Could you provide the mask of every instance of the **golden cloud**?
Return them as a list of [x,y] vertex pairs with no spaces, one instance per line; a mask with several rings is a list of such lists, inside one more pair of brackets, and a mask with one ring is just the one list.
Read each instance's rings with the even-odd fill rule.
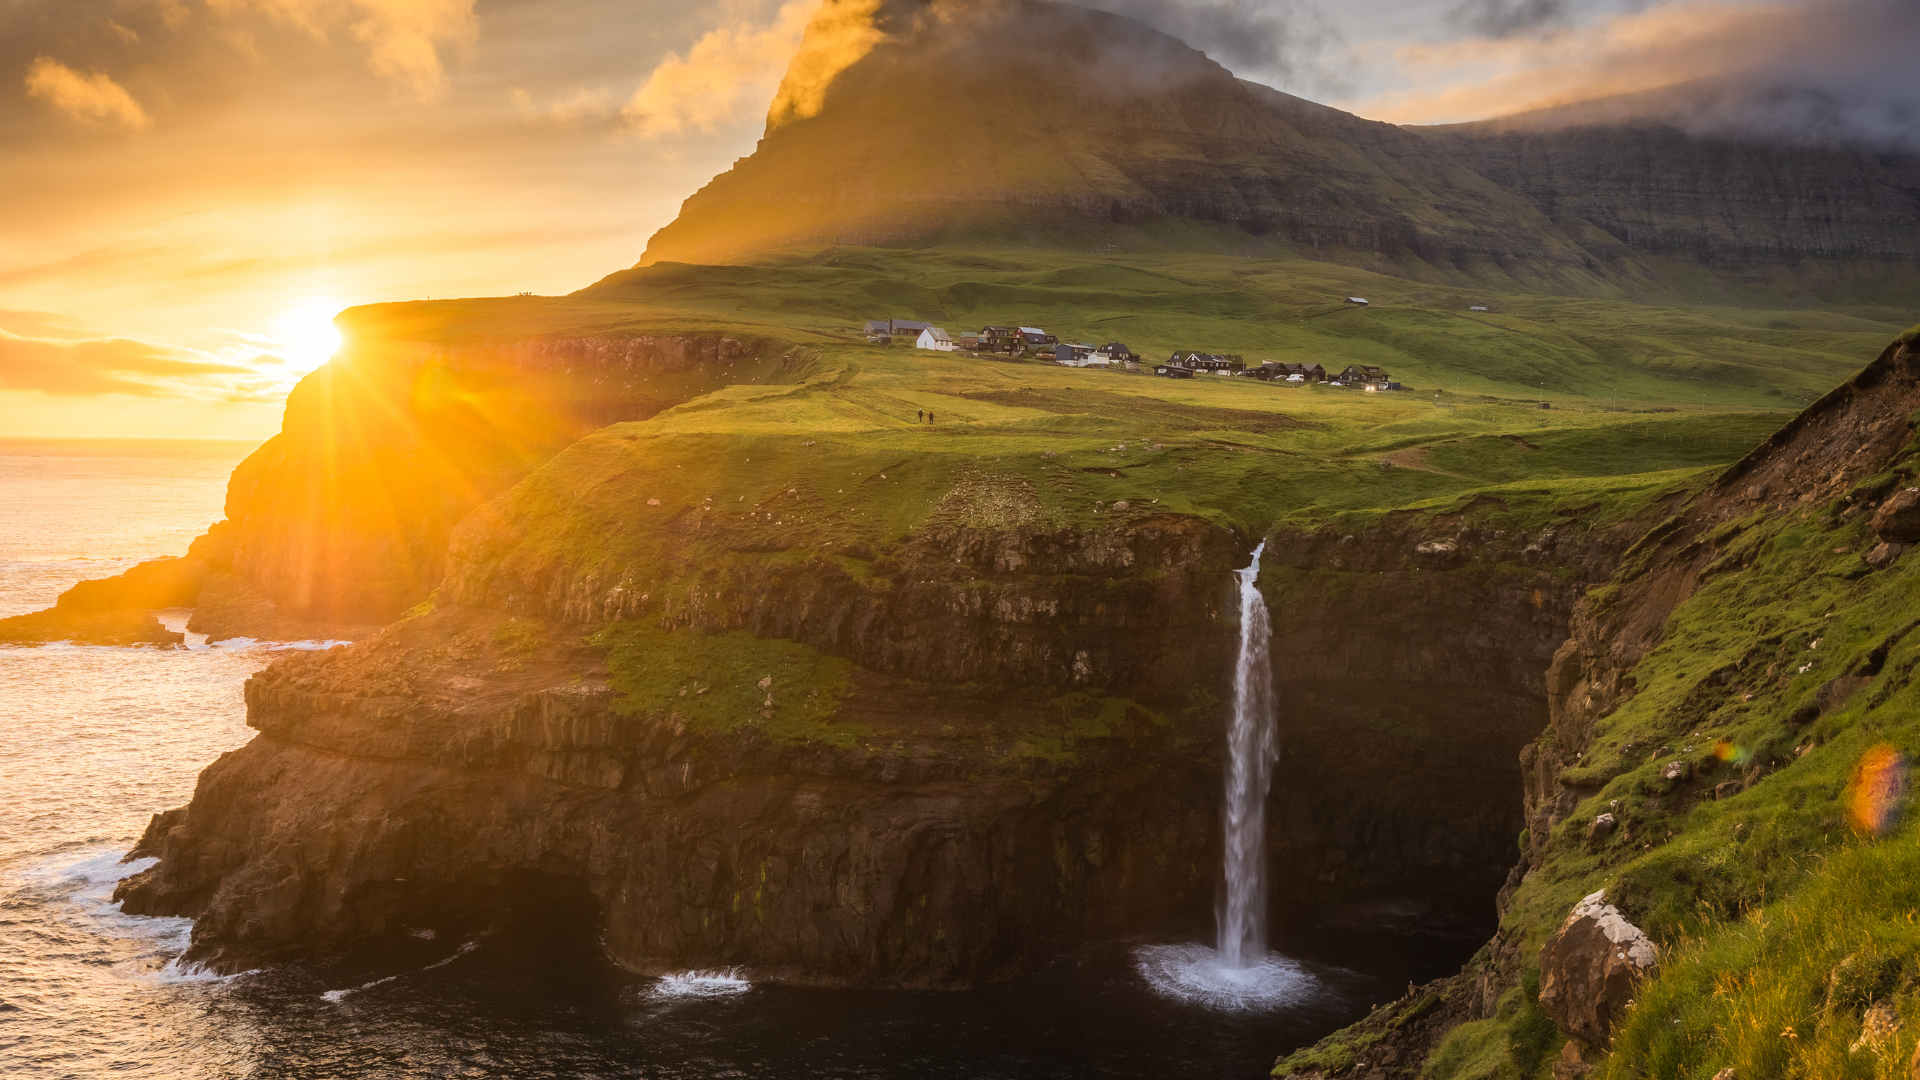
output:
[[748,118],[774,93],[783,66],[801,45],[804,35],[810,42],[814,12],[866,0],[789,0],[765,24],[741,17],[712,30],[697,40],[684,56],[673,52],[657,65],[621,112],[629,127],[643,136],[669,135],[691,130],[707,131]]
[[369,47],[368,66],[376,73],[408,89],[420,101],[437,97],[445,83],[441,48],[470,46],[478,34],[473,0],[207,0],[214,12],[256,12],[274,16],[297,26],[324,41],[332,27],[345,23],[354,39]]
[[886,36],[874,23],[881,0],[824,0],[807,24],[800,49],[794,54],[768,113],[767,128],[768,132],[787,123],[817,115],[822,108],[827,87],[839,73],[871,51]]
[[0,329],[0,389],[34,391],[48,394],[87,396],[114,394],[138,396],[179,396],[185,388],[167,381],[211,376],[257,376],[254,368],[223,362],[192,350],[122,338],[95,338],[79,339],[24,336]]
[[106,122],[134,130],[144,129],[152,123],[148,114],[127,90],[99,70],[85,76],[48,56],[39,56],[33,61],[24,80],[29,96],[43,100],[57,110],[83,122]]

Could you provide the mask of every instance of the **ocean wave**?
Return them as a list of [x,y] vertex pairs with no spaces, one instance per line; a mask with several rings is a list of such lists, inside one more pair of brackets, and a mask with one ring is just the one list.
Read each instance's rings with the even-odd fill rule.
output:
[[[382,985],[393,982],[402,977],[402,973],[381,978],[354,987],[324,992],[320,995],[322,999],[337,1005],[351,995]],[[477,949],[480,943],[476,941],[470,941],[463,944],[452,954],[440,960],[422,967],[419,971],[424,972],[444,967]]]
[[125,851],[118,849],[95,850],[76,860],[70,854],[40,862],[11,875],[19,887],[15,893],[78,931],[91,936],[119,941],[135,950],[131,957],[113,965],[115,971],[131,979],[166,985],[229,981],[251,972],[222,975],[207,970],[197,964],[182,964],[181,958],[191,944],[192,919],[179,917],[134,915],[123,912],[111,895],[119,882],[156,864],[157,859],[145,858],[123,862]]
[[742,993],[750,989],[752,984],[740,976],[740,968],[734,968],[693,970],[659,978],[649,992],[656,999],[679,1000],[724,997]]

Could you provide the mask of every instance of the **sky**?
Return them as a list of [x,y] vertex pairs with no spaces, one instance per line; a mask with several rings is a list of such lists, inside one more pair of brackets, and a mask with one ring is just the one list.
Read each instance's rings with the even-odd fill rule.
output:
[[[818,0],[0,0],[0,434],[264,438],[277,430],[286,390],[332,350],[331,313],[353,304],[437,297],[567,293],[632,263],[685,197],[754,148],[781,77]],[[1920,1],[1883,0],[1083,0],[1178,35],[1242,76],[1380,120],[1447,123],[1701,78],[1760,78],[1801,90],[1798,114],[1744,115],[1739,122],[1813,125],[1910,147],[1920,119]]]

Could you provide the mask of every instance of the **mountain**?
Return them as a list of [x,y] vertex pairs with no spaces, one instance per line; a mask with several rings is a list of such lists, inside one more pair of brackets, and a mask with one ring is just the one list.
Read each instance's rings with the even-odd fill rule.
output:
[[[1370,121],[1239,79],[1196,50],[1130,19],[1043,0],[1008,0],[958,10],[895,4],[879,21],[881,40],[825,83],[813,116],[777,109],[757,149],[687,200],[678,218],[653,236],[641,262],[734,263],[766,258],[783,249],[827,245],[919,245],[973,238],[1087,247],[1144,242],[1194,243],[1181,228],[1198,225],[1219,246],[1267,241],[1315,257],[1394,268],[1413,277],[1452,274],[1519,281],[1547,291],[1593,291],[1665,275],[1664,259],[1735,270],[1819,262],[1811,281],[1907,272],[1920,256],[1920,161],[1908,156],[1686,133],[1668,124],[1578,113],[1560,125],[1479,124],[1421,130]],[[818,77],[807,57],[830,44],[805,45],[788,82]]]

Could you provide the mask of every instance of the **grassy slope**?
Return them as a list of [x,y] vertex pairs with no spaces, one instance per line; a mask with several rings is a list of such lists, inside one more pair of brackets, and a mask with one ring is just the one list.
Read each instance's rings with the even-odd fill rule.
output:
[[[1920,751],[1920,564],[1906,558],[1872,574],[1859,557],[1875,543],[1862,518],[1842,523],[1835,507],[1770,520],[1760,515],[1722,527],[1730,543],[1716,575],[1672,616],[1663,643],[1635,668],[1637,694],[1602,722],[1588,757],[1567,779],[1601,788],[1556,831],[1545,864],[1521,886],[1504,923],[1530,958],[1580,896],[1602,887],[1665,947],[1662,971],[1622,1022],[1606,1076],[1711,1077],[1730,1065],[1738,1076],[1905,1077],[1920,1032],[1920,831],[1897,819],[1888,831],[1863,828],[1851,812],[1850,784],[1875,747]],[[1497,1018],[1459,1027],[1429,1066],[1435,1079],[1547,1075],[1549,1043],[1538,1038],[1539,1012],[1514,992]],[[1814,692],[1831,678],[1873,675],[1844,706],[1807,723]],[[1883,1040],[1861,1043],[1865,1013],[1876,1001],[1888,1004],[1904,1026]],[[1863,484],[1911,483],[1920,470],[1920,439],[1891,470]],[[1611,808],[1622,826],[1600,845],[1584,837],[1588,821]],[[1709,797],[1715,784],[1759,777],[1751,788],[1718,800]],[[1694,776],[1681,786],[1660,779],[1663,766],[1686,761]]]
[[[1561,407],[1610,402],[1626,408],[1796,408],[1849,374],[1916,318],[1915,306],[1761,307],[1504,293],[1425,284],[1264,249],[1263,257],[1165,252],[1093,254],[1035,249],[908,251],[866,248],[781,253],[758,265],[715,267],[666,264],[620,272],[573,296],[436,301],[357,308],[345,318],[351,330],[390,339],[465,342],[525,337],[718,332],[809,344],[858,341],[854,330],[870,317],[922,317],[959,331],[990,323],[1043,325],[1065,339],[1122,340],[1149,358],[1183,348],[1241,353],[1249,360],[1381,364],[1426,397],[1439,390],[1443,401],[1546,399]],[[1366,310],[1339,302],[1352,294],[1372,301]]]

